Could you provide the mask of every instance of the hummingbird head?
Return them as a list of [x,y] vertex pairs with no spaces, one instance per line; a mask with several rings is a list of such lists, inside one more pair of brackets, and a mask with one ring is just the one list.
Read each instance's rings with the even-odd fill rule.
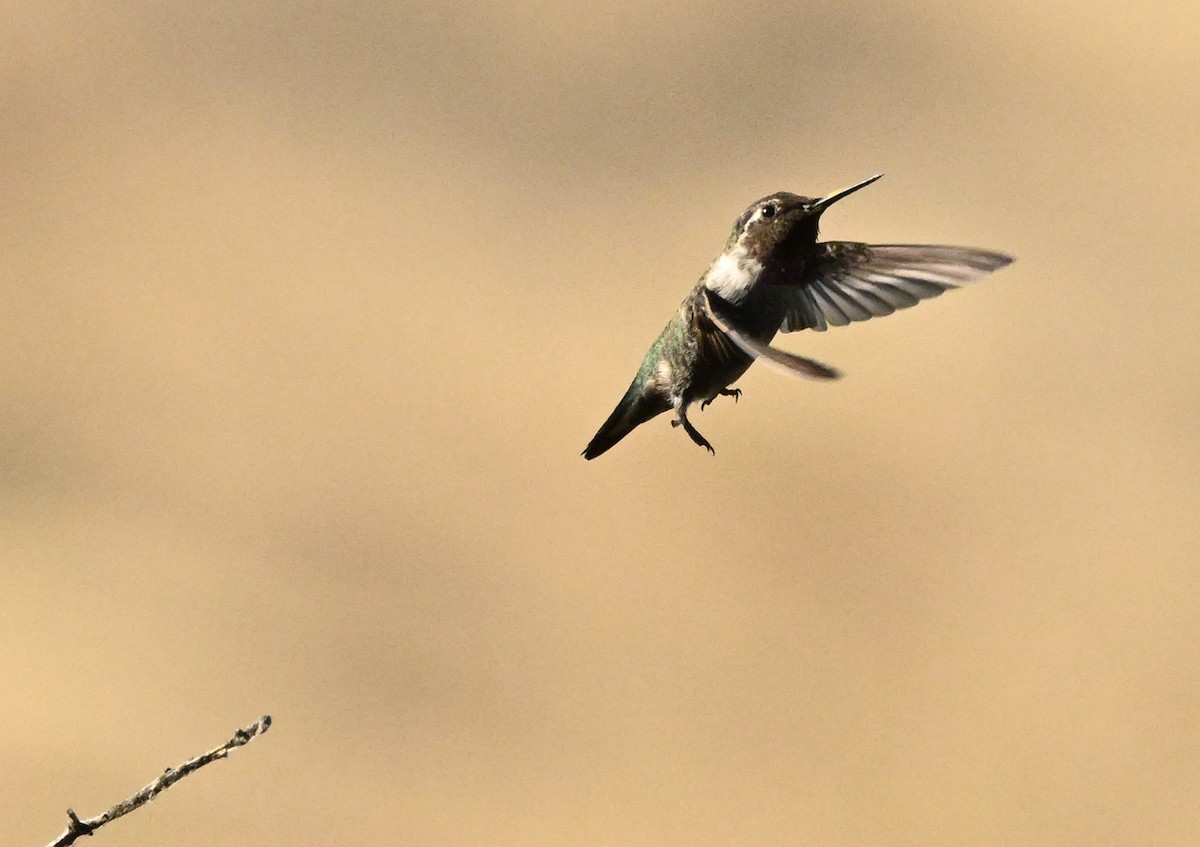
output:
[[804,247],[816,241],[820,216],[832,204],[879,179],[884,174],[877,174],[856,184],[822,198],[809,198],[786,192],[777,192],[762,198],[753,204],[735,221],[726,249],[726,253],[740,253],[759,263],[792,247]]
[[820,216],[832,204],[879,179],[884,174],[877,174],[861,182],[822,198],[808,198],[786,192],[778,192],[756,201],[735,222],[724,251],[710,267],[703,279],[705,287],[731,302],[743,302],[767,265],[785,264],[792,258],[802,259],[816,242]]

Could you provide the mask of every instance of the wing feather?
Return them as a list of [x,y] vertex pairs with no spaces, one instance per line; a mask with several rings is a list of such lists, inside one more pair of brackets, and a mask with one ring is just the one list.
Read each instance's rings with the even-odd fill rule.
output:
[[787,311],[781,326],[783,333],[804,329],[824,330],[829,326],[839,326],[889,314],[958,287],[974,282],[1012,262],[1012,257],[992,251],[961,247],[930,245],[870,245],[848,242],[827,242],[816,277],[801,285],[787,287]]
[[725,338],[745,354],[790,375],[822,379],[835,379],[840,376],[839,372],[819,362],[774,348],[740,331],[729,321],[717,313],[709,294],[706,290],[702,298],[702,305],[704,312]]

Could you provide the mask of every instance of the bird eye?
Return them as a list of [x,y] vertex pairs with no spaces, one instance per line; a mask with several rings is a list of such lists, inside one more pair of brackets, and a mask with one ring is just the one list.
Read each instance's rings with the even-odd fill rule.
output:
[[777,212],[777,207],[773,204],[767,204],[762,210],[761,214],[763,218],[773,218]]

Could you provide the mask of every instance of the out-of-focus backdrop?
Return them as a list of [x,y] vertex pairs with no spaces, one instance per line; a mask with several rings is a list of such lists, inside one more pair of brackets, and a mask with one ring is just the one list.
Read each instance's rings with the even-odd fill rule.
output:
[[[1194,336],[1200,302],[1200,20],[1191,2],[808,3],[483,3],[136,2],[9,4],[0,18],[0,303],[0,844],[44,844],[63,827],[67,805],[93,814],[267,710],[277,718],[272,733],[96,836],[106,844],[723,845],[1195,844],[1200,837],[1200,364]],[[804,383],[752,368],[740,403],[719,401],[694,420],[718,450],[714,459],[658,418],[592,464],[577,455],[623,392],[642,354],[752,200],[775,189],[822,194],[882,170],[888,176],[825,216],[828,238],[977,245],[1012,252],[1018,263],[982,283],[878,322],[781,338],[781,345],[842,368],[838,384]]]

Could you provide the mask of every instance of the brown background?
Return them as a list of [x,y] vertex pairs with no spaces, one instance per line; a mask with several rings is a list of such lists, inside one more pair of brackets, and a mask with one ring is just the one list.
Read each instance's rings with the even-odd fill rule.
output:
[[[1195,844],[1200,838],[1200,440],[1200,361],[1192,335],[1200,302],[1200,40],[1194,3],[901,2],[852,4],[503,2],[474,6],[233,1],[9,4],[0,19],[0,297],[0,680],[0,844],[43,844],[61,829],[67,805],[92,814],[266,710],[278,721],[269,735],[96,837],[96,844],[717,845]],[[722,400],[695,420],[719,451],[713,459],[659,418],[593,464],[577,454],[622,393],[646,348],[752,199],[778,188],[821,194],[882,170],[889,176],[827,215],[828,237],[971,244],[1011,251],[1020,261],[987,282],[885,320],[781,343],[846,371],[840,384],[803,383],[753,368],[740,404]]]

